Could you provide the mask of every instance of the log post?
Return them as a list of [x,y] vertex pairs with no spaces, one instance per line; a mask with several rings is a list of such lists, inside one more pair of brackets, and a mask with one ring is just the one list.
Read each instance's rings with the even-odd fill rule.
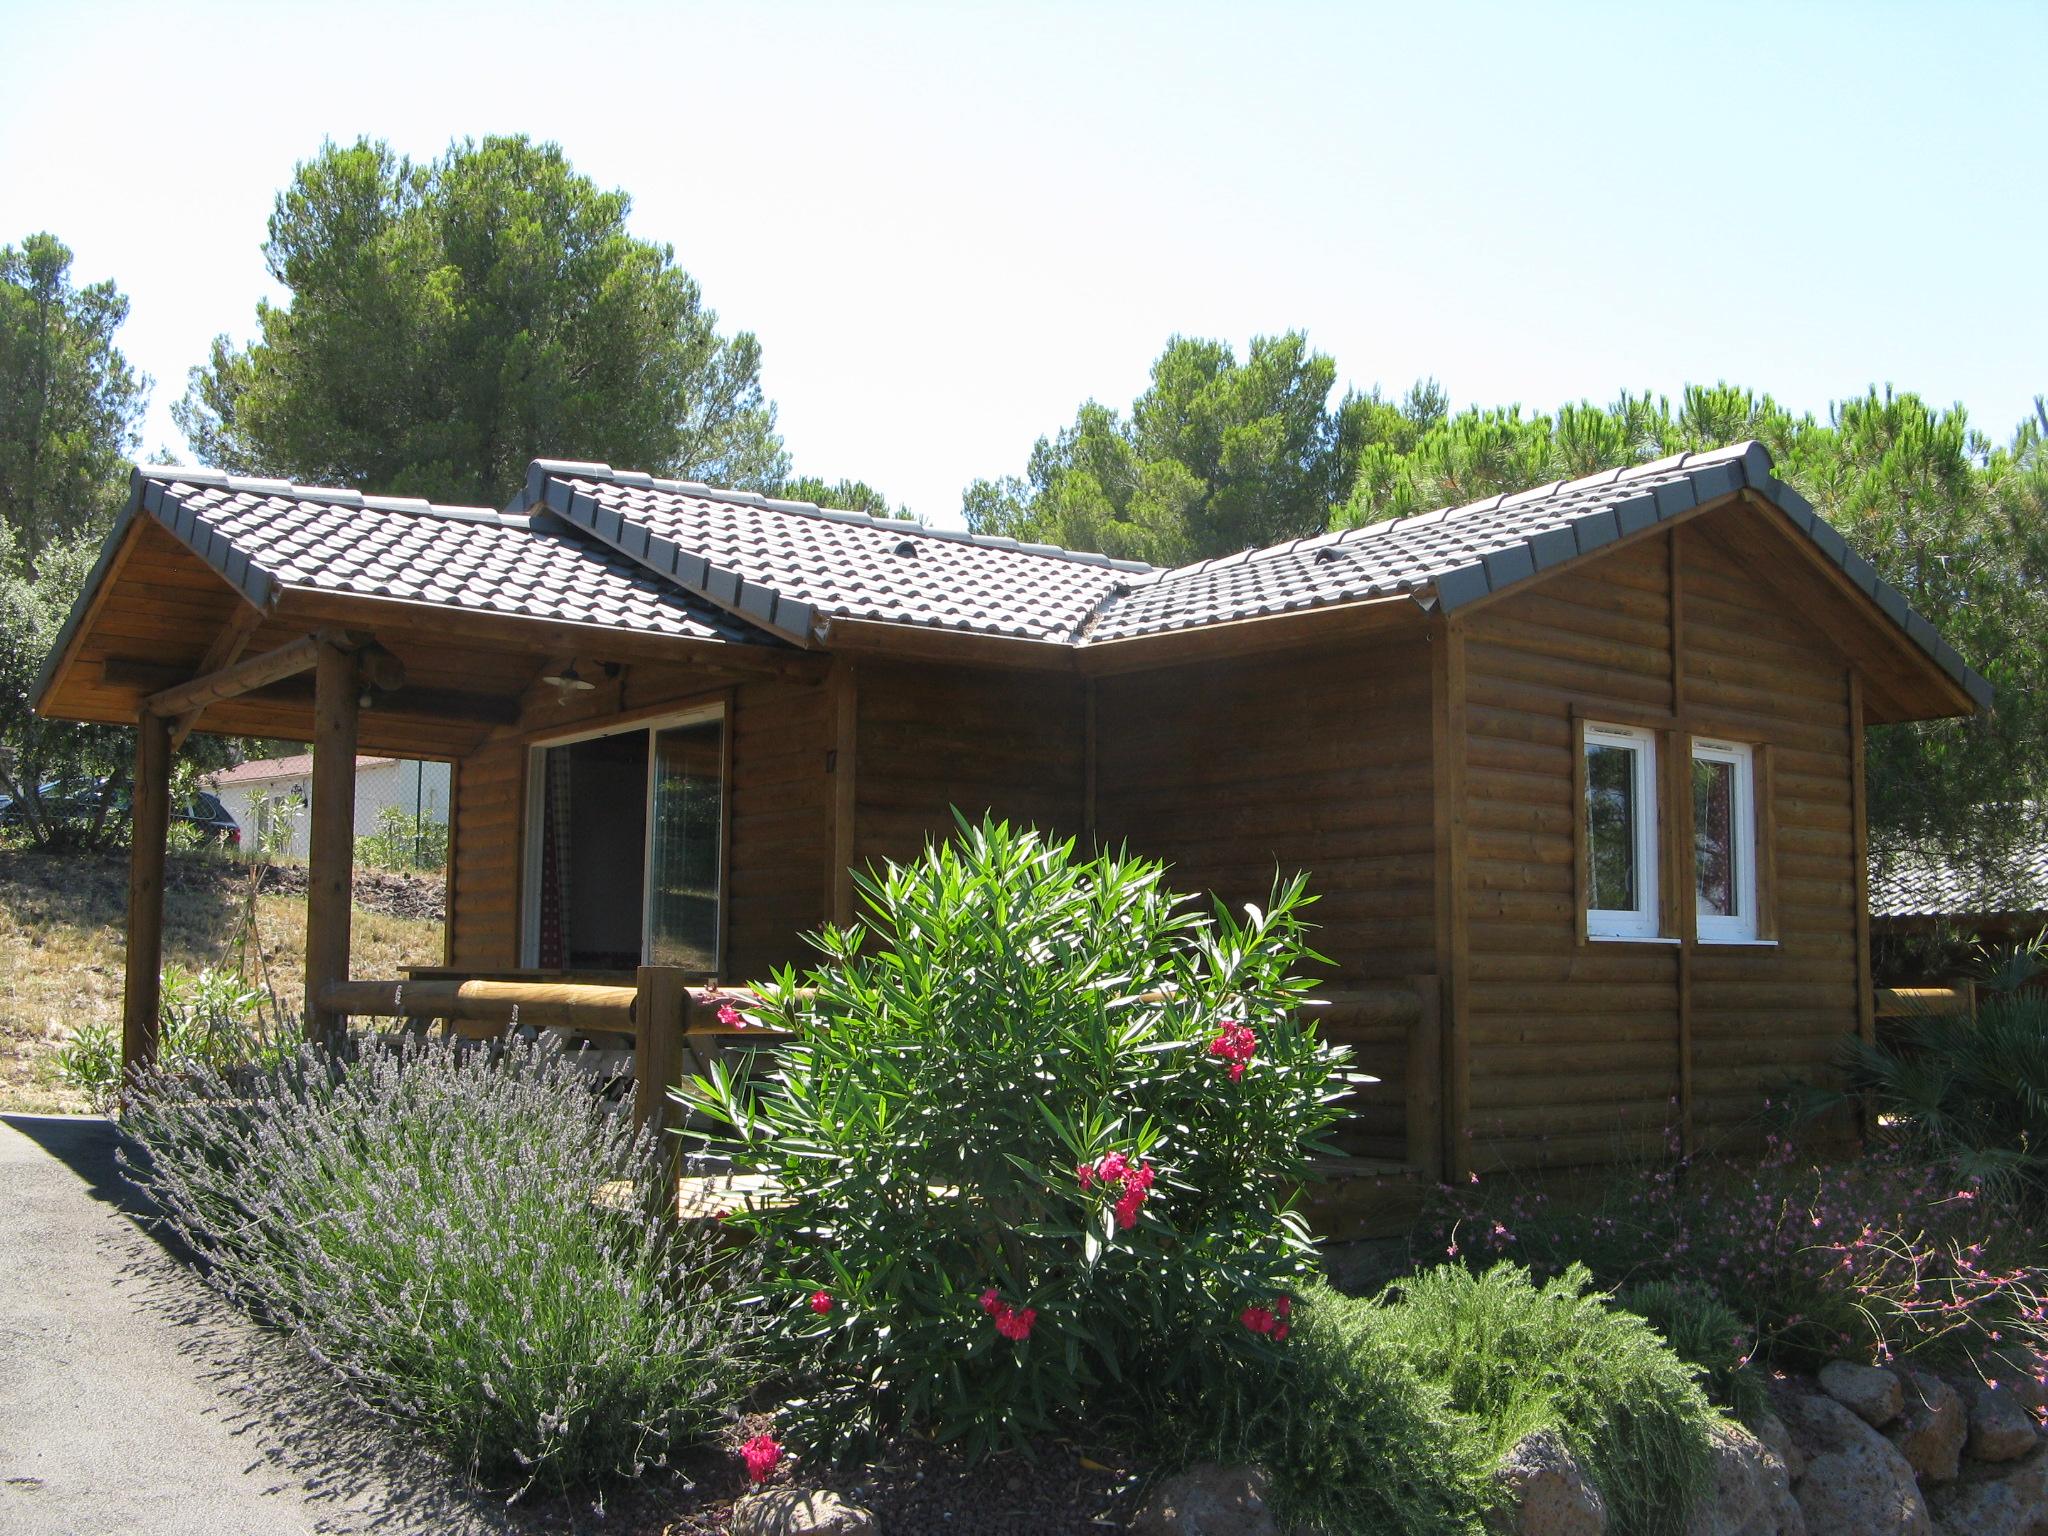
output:
[[131,868],[127,922],[126,970],[122,1038],[123,1081],[131,1071],[155,1065],[159,1042],[165,863],[169,813],[169,782],[172,724],[165,717],[143,712],[137,722],[137,749],[132,793]]
[[1444,1172],[1442,1096],[1443,1042],[1441,982],[1434,974],[1412,978],[1418,1008],[1408,1031],[1404,1076],[1407,1161],[1416,1166],[1431,1182],[1441,1182]]
[[667,1130],[682,1120],[668,1093],[680,1084],[685,1050],[684,1034],[693,1004],[686,970],[674,967],[641,966],[636,973],[637,993],[634,1005],[635,1047],[634,1124],[659,1138],[664,1161],[673,1167],[677,1148],[665,1134]]
[[311,1042],[332,1045],[345,1017],[326,1004],[321,994],[328,984],[349,979],[355,803],[355,766],[359,701],[356,656],[322,636],[315,666],[315,712],[309,838],[307,929],[305,952],[305,1033]]

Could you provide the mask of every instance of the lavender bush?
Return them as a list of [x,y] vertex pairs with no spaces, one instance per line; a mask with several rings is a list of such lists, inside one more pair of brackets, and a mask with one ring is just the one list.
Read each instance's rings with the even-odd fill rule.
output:
[[344,1062],[306,1048],[236,1082],[191,1066],[142,1078],[125,1124],[147,1154],[125,1161],[225,1295],[296,1338],[364,1407],[419,1431],[480,1484],[522,1494],[639,1475],[718,1429],[751,1378],[746,1346],[725,1299],[729,1276],[712,1238],[680,1231],[660,1216],[652,1148],[591,1095],[586,1082],[554,1047],[510,1041],[485,1049],[435,1041],[371,1050]]

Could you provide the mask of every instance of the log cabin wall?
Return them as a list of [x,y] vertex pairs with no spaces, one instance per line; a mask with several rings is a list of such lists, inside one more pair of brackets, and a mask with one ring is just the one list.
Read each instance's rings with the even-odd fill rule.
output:
[[[1672,1139],[1697,1147],[1753,1125],[1771,1088],[1794,1075],[1822,1078],[1843,1037],[1858,1029],[1849,665],[1823,635],[1798,617],[1700,520],[1549,577],[1457,622],[1463,660],[1462,982],[1452,1014],[1466,1081],[1450,1086],[1471,1140],[1464,1154],[1478,1168],[1586,1165],[1663,1154]],[[1681,943],[1587,940],[1583,935],[1574,718],[1657,729],[1663,931]],[[1761,910],[1773,947],[1694,943],[1690,771],[1692,734],[1732,738],[1759,748],[1756,779]]]
[[[1306,915],[1318,928],[1309,941],[1333,962],[1323,975],[1335,990],[1438,974],[1434,879],[1431,648],[1420,628],[1352,639],[1341,645],[1102,678],[1096,682],[1095,824],[1099,840],[1171,862],[1170,882],[1182,889],[1211,892],[1234,907],[1267,898],[1274,873],[1307,870],[1317,902]],[[1329,1037],[1355,1045],[1360,1067],[1383,1081],[1362,1091],[1339,1142],[1356,1155],[1399,1158],[1404,1146],[1404,1031],[1360,1028],[1336,1006],[1320,1013]]]
[[929,840],[943,841],[955,834],[953,807],[973,821],[988,812],[1060,837],[1084,833],[1086,733],[1083,684],[1074,674],[946,666],[927,663],[863,660],[857,666],[854,737],[858,759],[855,823],[849,850],[854,867],[916,858]]
[[728,698],[731,753],[724,922],[725,980],[744,980],[811,956],[800,937],[826,920],[830,872],[832,785],[829,692],[820,684],[757,682],[706,692],[701,673],[646,666],[627,669],[621,682],[579,710],[562,710],[520,734],[491,743],[457,765],[449,900],[449,965],[478,971],[516,968],[520,958],[520,902],[527,753],[533,739],[568,729],[598,729],[611,717],[645,724],[650,712]]

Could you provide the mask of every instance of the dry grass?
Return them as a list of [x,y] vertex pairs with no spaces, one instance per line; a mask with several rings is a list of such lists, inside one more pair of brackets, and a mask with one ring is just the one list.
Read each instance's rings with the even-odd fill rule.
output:
[[[76,1027],[98,1020],[118,1026],[124,969],[127,863],[125,855],[52,855],[0,848],[0,1109],[28,1112],[72,1112],[87,1109],[83,1096],[65,1088],[56,1075],[57,1052]],[[304,897],[268,893],[255,897],[256,944],[242,945],[249,903],[247,867],[209,856],[173,857],[167,871],[164,963],[193,968],[234,964],[238,949],[247,955],[254,983],[269,986],[291,1015],[297,1014],[303,982]],[[351,973],[362,976],[397,976],[404,965],[438,963],[442,954],[442,924],[358,910],[353,919]]]

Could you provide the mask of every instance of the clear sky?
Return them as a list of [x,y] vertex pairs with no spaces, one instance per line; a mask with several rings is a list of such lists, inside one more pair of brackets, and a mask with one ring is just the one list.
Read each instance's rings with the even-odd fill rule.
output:
[[934,521],[957,524],[964,483],[1021,469],[1034,439],[1066,422],[1086,396],[1126,404],[1171,333],[1247,338],[1298,326],[1360,387],[1439,376],[1456,404],[1557,403],[1727,378],[1808,410],[1887,381],[1967,409],[2001,438],[2048,386],[2048,4],[1330,5],[627,4],[103,4],[0,0],[0,242],[46,227],[75,248],[80,281],[112,276],[134,301],[121,345],[157,381],[143,449],[184,448],[167,412],[214,333],[247,337],[267,281],[259,250],[275,192],[322,140],[375,136],[424,159],[458,136],[517,131],[561,142],[580,171],[632,193],[634,231],[672,244],[726,327],[759,334],[765,383],[799,472],[864,477]]

